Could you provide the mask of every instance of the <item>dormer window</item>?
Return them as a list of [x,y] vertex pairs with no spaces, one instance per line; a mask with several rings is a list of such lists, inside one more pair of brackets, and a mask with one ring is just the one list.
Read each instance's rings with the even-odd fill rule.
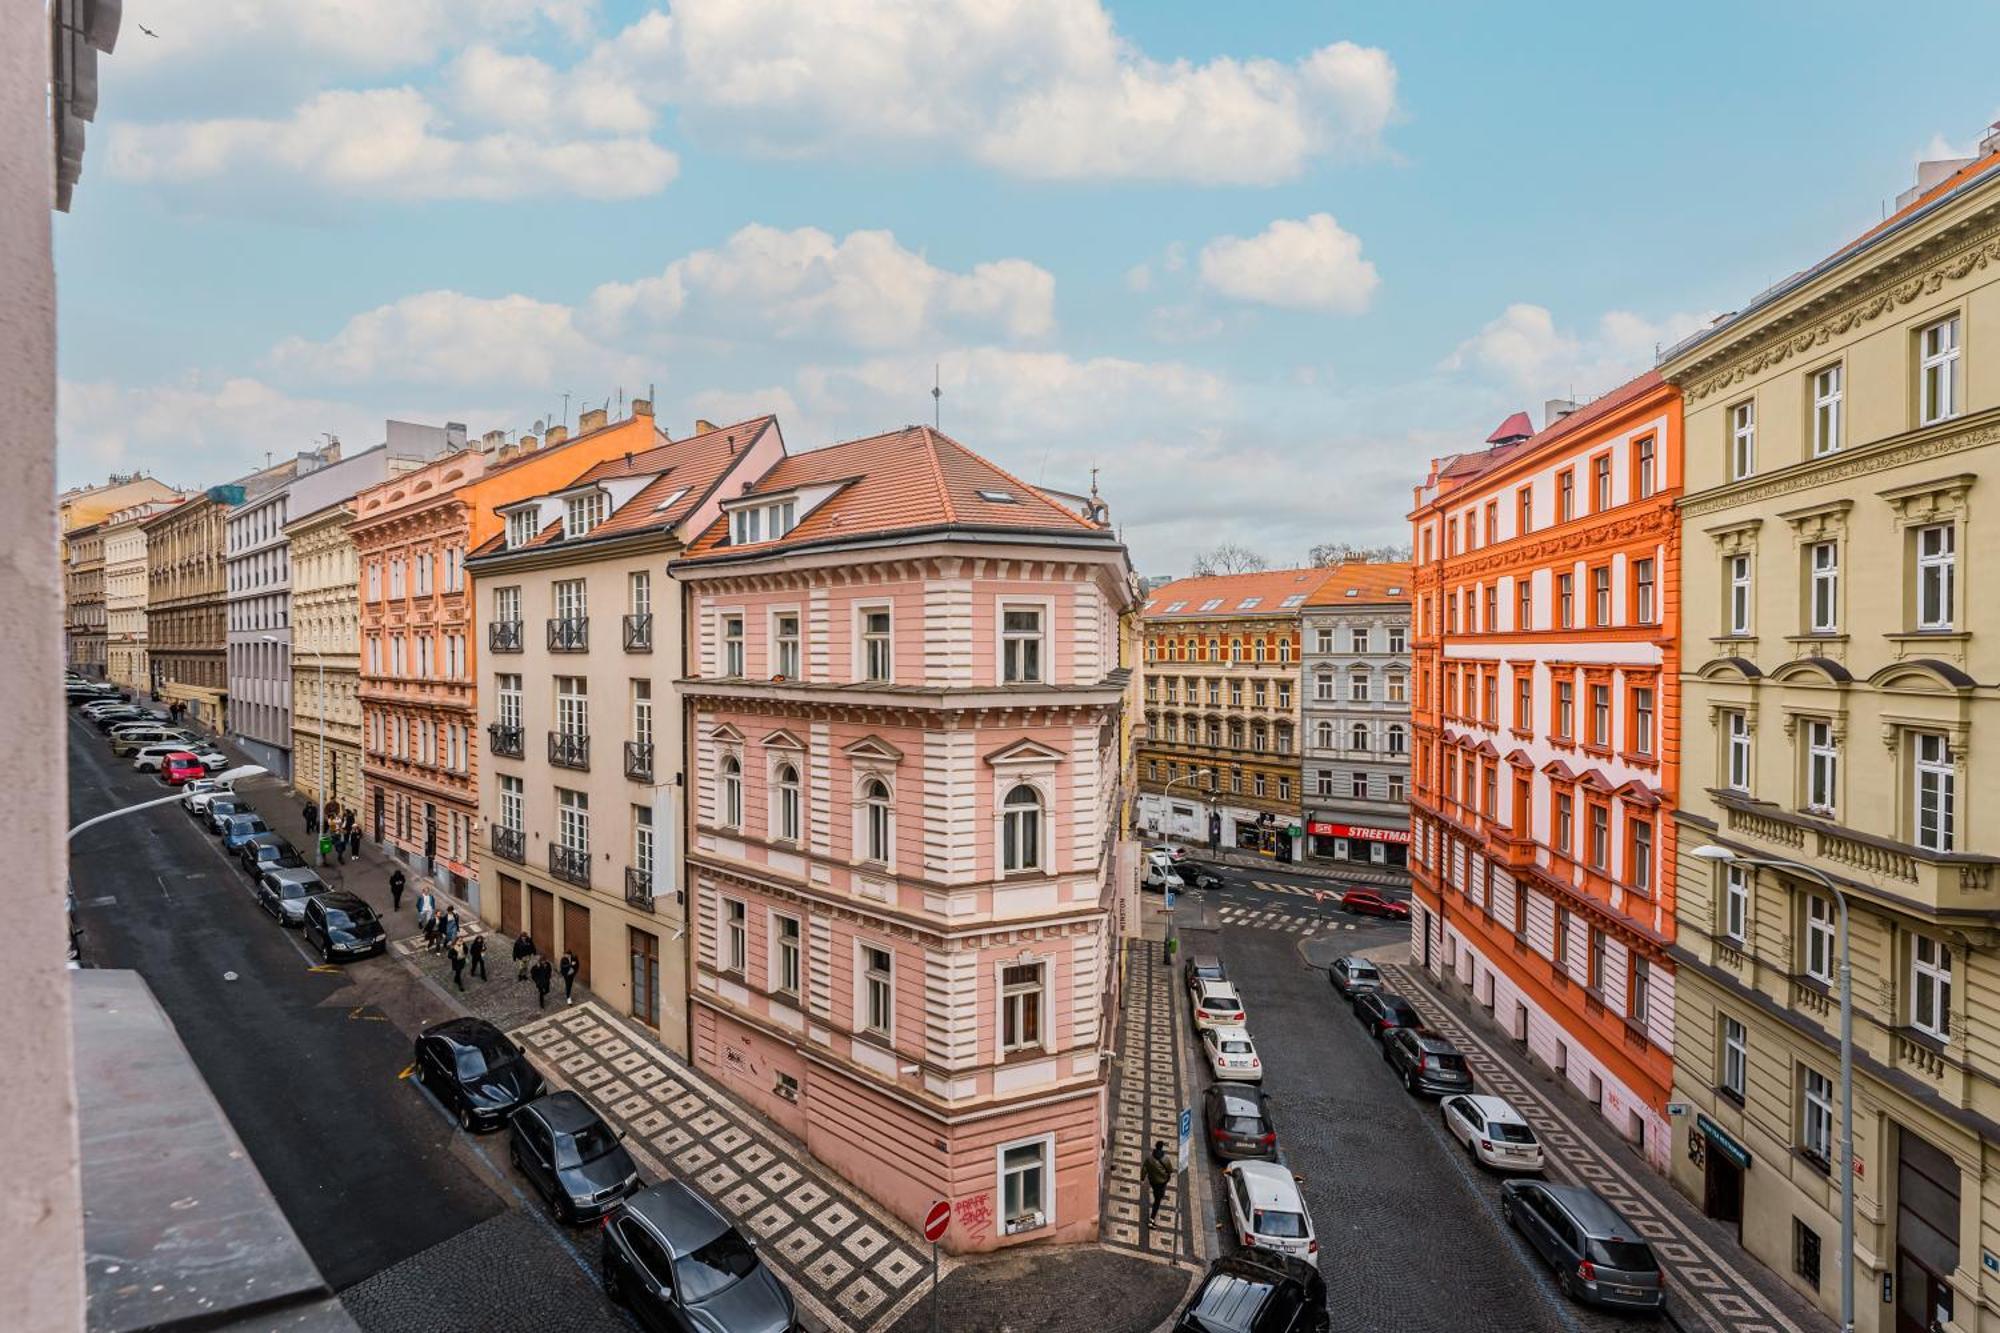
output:
[[1260,596],[1251,596],[1243,599],[1238,605],[1237,610],[1242,611],[1252,610],[1258,607],[1262,600]]
[[796,499],[787,499],[780,502],[737,509],[732,514],[732,543],[739,545],[751,544],[783,537],[796,526]]
[[536,536],[538,509],[530,508],[509,513],[507,517],[507,545],[509,549],[515,549],[527,545]]
[[608,496],[602,491],[593,490],[587,493],[569,497],[566,502],[564,532],[565,539],[576,539],[586,535],[605,518],[608,505]]

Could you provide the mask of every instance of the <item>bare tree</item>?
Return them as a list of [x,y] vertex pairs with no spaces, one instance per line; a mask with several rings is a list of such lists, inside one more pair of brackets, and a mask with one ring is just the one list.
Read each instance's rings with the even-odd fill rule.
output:
[[1395,563],[1411,561],[1411,547],[1388,544],[1372,547],[1361,547],[1345,542],[1330,542],[1316,545],[1310,548],[1307,558],[1309,565],[1329,567],[1349,562],[1362,563]]
[[1245,547],[1224,541],[1208,551],[1197,554],[1192,561],[1191,572],[1192,577],[1260,572],[1269,568],[1264,558]]

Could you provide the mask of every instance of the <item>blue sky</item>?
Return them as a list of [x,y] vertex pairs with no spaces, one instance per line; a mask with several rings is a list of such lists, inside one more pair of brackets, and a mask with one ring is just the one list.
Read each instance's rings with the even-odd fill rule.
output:
[[1652,351],[1873,223],[1922,157],[1967,149],[2000,113],[1999,11],[1901,30],[1886,62],[1879,5],[1692,4],[1666,14],[1600,5],[1112,4],[1091,0],[681,0],[129,0],[73,213],[58,219],[64,482],[137,466],[186,485],[216,482],[333,432],[354,449],[377,443],[387,415],[512,431],[653,384],[663,426],[776,410],[794,450],[929,418],[936,365],[945,429],[1031,481],[1081,487],[1094,467],[1143,572],[1183,573],[1193,551],[1231,539],[1287,564],[1317,541],[1391,541],[1430,456],[1474,445],[1509,410],[1603,391],[1650,364]]

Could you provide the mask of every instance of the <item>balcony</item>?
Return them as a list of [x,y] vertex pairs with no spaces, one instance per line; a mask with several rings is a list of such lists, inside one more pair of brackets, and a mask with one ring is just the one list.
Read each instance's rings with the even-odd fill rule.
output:
[[590,737],[584,733],[551,730],[548,734],[548,762],[555,767],[587,771],[589,767]]
[[651,870],[627,866],[625,870],[625,900],[629,905],[646,912],[654,912],[653,875]]
[[523,623],[517,619],[512,621],[494,621],[489,624],[489,650],[498,653],[517,653],[523,651]]
[[587,849],[579,849],[552,842],[549,846],[549,872],[553,877],[583,888],[590,888],[590,855]]
[[525,835],[523,830],[513,829],[498,825],[491,825],[489,829],[489,847],[494,856],[519,864],[524,863],[525,847]]
[[488,726],[489,739],[488,752],[496,757],[522,758],[524,751],[523,728],[517,725],[511,726],[495,722]]
[[649,784],[653,783],[654,745],[650,742],[626,741],[624,745],[624,775],[632,781]]
[[1973,852],[1935,852],[1889,838],[1844,827],[1828,819],[1796,813],[1732,790],[1715,790],[1710,793],[1725,812],[1725,825],[1751,855],[1811,863],[1859,892],[1873,891],[1907,909],[1912,905],[1941,914],[1989,910],[2000,857]]
[[588,629],[589,621],[587,617],[550,618],[547,622],[547,649],[552,652],[582,652],[588,650]]
[[649,614],[628,614],[623,617],[623,647],[625,651],[634,653],[651,652],[653,647],[653,615]]

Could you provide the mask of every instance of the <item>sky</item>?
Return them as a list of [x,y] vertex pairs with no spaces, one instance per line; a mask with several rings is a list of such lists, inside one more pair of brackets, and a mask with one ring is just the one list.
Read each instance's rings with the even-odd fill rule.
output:
[[1967,152],[2000,113],[2000,9],[1900,29],[1886,68],[1879,4],[1692,2],[1666,12],[1599,3],[1221,4],[1159,0],[128,0],[71,215],[57,215],[63,484],[139,468],[184,486],[213,485],[336,434],[351,452],[381,442],[385,417],[520,432],[651,393],[668,432],[774,411],[793,452],[929,419],[1027,482],[1080,491],[1096,480],[1142,574],[1184,574],[1195,553],[1227,540],[1289,565],[1315,544],[1405,542],[1411,493],[1434,457],[1476,447],[1508,412],[1602,393],[1651,366],[1655,352],[1876,222],[1923,158]]

